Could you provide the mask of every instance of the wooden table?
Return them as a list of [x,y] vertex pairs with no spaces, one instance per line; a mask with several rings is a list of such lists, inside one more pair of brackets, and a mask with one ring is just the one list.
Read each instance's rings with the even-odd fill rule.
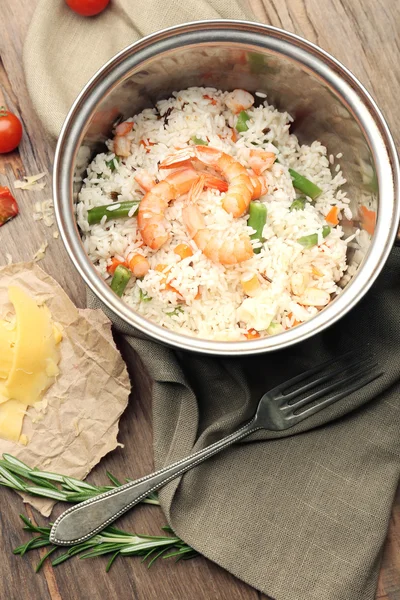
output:
[[[0,598],[6,600],[71,600],[125,598],[140,600],[254,600],[266,597],[241,582],[214,564],[202,558],[176,564],[168,561],[159,561],[149,570],[135,558],[118,559],[108,576],[104,569],[107,559],[99,558],[86,562],[75,559],[54,569],[47,563],[41,575],[35,575],[33,569],[39,558],[39,551],[30,552],[22,559],[11,554],[12,549],[28,537],[21,530],[18,514],[25,511],[21,501],[12,491],[0,489],[1,504],[0,532],[3,551],[0,584]],[[397,142],[400,142],[400,114],[398,108],[400,93],[400,4],[399,0],[249,0],[260,20],[302,35],[333,54],[355,73],[371,92],[384,112]],[[35,174],[46,170],[47,186],[40,192],[15,192],[21,211],[20,216],[0,230],[0,264],[6,264],[8,252],[14,261],[29,260],[45,239],[49,244],[48,250],[40,265],[59,282],[78,306],[84,306],[84,287],[68,258],[60,240],[52,237],[54,229],[32,221],[33,203],[51,198],[51,174],[53,150],[46,141],[43,129],[31,106],[25,86],[22,65],[22,46],[37,0],[5,0],[1,3],[0,34],[0,91],[7,106],[22,117],[25,134],[18,152],[0,157],[0,185],[8,185],[25,174]],[[135,383],[132,400],[121,421],[120,441],[126,446],[106,457],[90,476],[97,483],[103,482],[106,468],[121,478],[126,472],[136,478],[152,470],[151,429],[151,401],[148,382],[143,379]],[[399,600],[400,593],[400,492],[394,507],[383,559],[377,597],[382,600]],[[153,507],[140,507],[120,521],[122,527],[140,533],[156,534],[165,522],[160,510]],[[44,521],[28,508],[27,512],[39,522]]]

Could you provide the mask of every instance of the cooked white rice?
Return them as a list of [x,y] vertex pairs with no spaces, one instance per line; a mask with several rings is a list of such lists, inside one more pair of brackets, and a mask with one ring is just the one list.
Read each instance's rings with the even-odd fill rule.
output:
[[[295,135],[290,134],[291,115],[278,111],[263,100],[261,105],[249,109],[248,130],[239,134],[235,144],[232,140],[232,131],[237,118],[225,105],[226,92],[210,88],[190,88],[173,94],[171,98],[158,102],[154,109],[147,109],[132,119],[134,126],[128,137],[131,143],[131,156],[120,160],[114,157],[112,140],[108,142],[109,152],[97,155],[88,168],[77,206],[77,218],[86,250],[102,277],[111,282],[107,267],[113,258],[128,260],[136,251],[147,257],[151,268],[141,281],[132,277],[122,298],[139,313],[165,327],[181,333],[209,339],[228,340],[246,339],[249,331],[256,329],[261,336],[271,335],[309,319],[322,307],[303,305],[296,285],[324,290],[333,297],[341,291],[338,284],[347,268],[346,252],[349,239],[344,240],[341,225],[334,227],[326,238],[322,238],[322,228],[326,223],[324,218],[334,205],[339,208],[339,219],[351,219],[350,201],[340,188],[345,182],[339,164],[317,140],[310,145],[300,145]],[[260,200],[267,205],[268,217],[263,231],[264,243],[254,241],[254,247],[262,246],[260,253],[237,265],[226,266],[210,261],[190,238],[181,220],[185,197],[181,197],[170,204],[165,216],[170,235],[169,239],[156,253],[143,244],[136,217],[113,220],[104,216],[101,223],[89,226],[86,212],[96,206],[138,199],[144,195],[133,176],[143,170],[162,180],[168,173],[158,169],[158,163],[177,148],[193,145],[192,136],[208,140],[209,145],[233,156],[244,165],[248,166],[249,153],[255,146],[276,153],[279,161],[267,172],[268,192]],[[254,232],[247,225],[248,215],[235,219],[222,208],[223,193],[213,190],[205,190],[197,203],[205,218],[207,226],[219,237],[236,238],[241,234]],[[297,195],[287,168],[293,168],[324,190],[314,203],[308,202],[304,210],[289,210]],[[261,285],[260,294],[252,299],[247,297],[240,282],[243,277],[247,278],[255,273]],[[308,249],[297,242],[298,238],[318,232],[318,244]],[[173,250],[181,242],[191,247],[194,255],[181,260]],[[155,270],[159,264],[168,265],[166,282],[165,273]],[[168,282],[180,293],[165,289]],[[143,140],[150,141],[152,145],[144,145]]]

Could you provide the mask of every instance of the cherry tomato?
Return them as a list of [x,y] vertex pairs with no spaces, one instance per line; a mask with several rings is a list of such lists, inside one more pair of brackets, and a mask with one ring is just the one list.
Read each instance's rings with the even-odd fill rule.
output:
[[0,109],[0,154],[10,152],[18,146],[21,140],[23,131],[21,123],[17,116],[7,110],[5,107],[1,106]]
[[85,16],[93,16],[98,14],[104,10],[109,3],[110,0],[65,0],[67,5],[75,12],[80,15]]
[[12,195],[9,188],[4,186],[0,186],[0,227],[5,223],[17,215],[19,211],[17,203],[15,199]]

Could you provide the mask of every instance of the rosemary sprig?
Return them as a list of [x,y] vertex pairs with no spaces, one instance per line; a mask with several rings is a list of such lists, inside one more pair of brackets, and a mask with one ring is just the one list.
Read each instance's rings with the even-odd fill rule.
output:
[[[148,560],[148,568],[163,555],[164,558],[173,557],[177,559],[188,559],[194,557],[197,553],[171,532],[170,528],[164,526],[163,530],[172,535],[150,536],[128,533],[113,527],[107,527],[99,534],[84,542],[72,546],[66,551],[61,552],[51,563],[54,567],[79,554],[81,559],[92,558],[103,555],[111,554],[111,558],[107,564],[106,571],[108,572],[116,558],[120,556],[143,556],[142,562]],[[22,556],[28,551],[46,546],[50,547],[49,551],[45,554],[36,567],[36,573],[40,570],[47,558],[57,550],[66,550],[52,544],[49,539],[51,527],[36,527],[25,515],[20,515],[24,525],[23,529],[29,531],[33,536],[28,542],[14,549],[14,554]]]
[[[74,478],[46,471],[41,471],[35,468],[31,468],[21,461],[13,456],[8,454],[3,454],[3,460],[0,460],[0,485],[33,495],[66,502],[75,503],[90,499],[97,495],[123,485],[109,471],[105,472],[113,485],[96,486]],[[159,505],[157,495],[153,493],[148,496],[143,502],[148,504]],[[55,483],[61,484],[57,487]]]
[[[142,562],[147,560],[149,568],[159,557],[168,558],[175,557],[176,560],[193,558],[198,553],[175,535],[171,528],[167,527],[162,528],[167,535],[159,536],[148,536],[135,533],[131,534],[110,526],[83,543],[73,545],[51,560],[51,564],[55,566],[60,564],[76,555],[80,555],[82,559],[111,554],[105,570],[108,572],[116,558],[120,556],[143,556]],[[0,485],[33,495],[74,503],[86,500],[106,491],[119,487],[123,484],[107,471],[107,476],[113,485],[101,486],[96,486],[80,480],[62,475],[31,468],[16,458],[8,454],[3,454],[3,460],[0,460]],[[43,547],[49,547],[48,551],[41,559],[36,568],[36,573],[40,570],[46,560],[57,550],[61,551],[65,549],[52,544],[49,538],[51,527],[41,527],[34,525],[25,515],[20,515],[24,525],[23,529],[30,532],[33,537],[26,543],[14,549],[13,553],[24,557],[26,552]],[[158,496],[153,493],[142,502],[154,505],[159,505]]]

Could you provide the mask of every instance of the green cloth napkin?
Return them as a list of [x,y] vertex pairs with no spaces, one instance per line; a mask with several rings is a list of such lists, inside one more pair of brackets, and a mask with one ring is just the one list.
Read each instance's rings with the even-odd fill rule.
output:
[[[385,369],[384,377],[283,434],[261,432],[204,463],[166,487],[161,494],[161,503],[171,526],[187,543],[243,580],[277,600],[374,600],[381,550],[385,540],[392,503],[399,478],[400,426],[400,323],[398,305],[400,290],[400,251],[395,248],[379,280],[354,310],[325,332],[284,351],[240,359],[219,359],[176,351],[139,336],[109,313],[117,328],[122,334],[123,352],[129,366],[137,352],[154,380],[153,400],[155,465],[159,468],[209,444],[232,431],[251,417],[261,393],[320,361],[336,357],[350,349],[372,349]],[[34,104],[49,133],[56,137],[68,107],[91,74],[116,51],[153,30],[187,20],[222,17],[245,18],[249,12],[234,0],[113,0],[108,10],[94,19],[81,19],[65,8],[63,0],[40,0],[26,42],[24,59],[28,86]],[[102,307],[98,300],[89,296],[90,307]]]
[[194,548],[238,577],[277,600],[374,600],[380,560],[400,471],[400,323],[398,305],[400,290],[400,249],[395,248],[383,272],[367,296],[347,315],[325,332],[283,351],[242,359],[217,359],[174,350],[134,334],[90,294],[89,307],[103,307],[123,335],[123,354],[129,367],[133,353],[137,352],[153,378],[153,419],[155,466],[160,468],[210,444],[250,419],[263,392],[318,363],[351,350],[374,353],[386,372],[382,378],[286,432],[261,432],[216,456],[167,486],[160,495],[165,514],[174,531]]
[[39,0],[27,36],[24,48],[24,68],[29,93],[36,110],[50,135],[55,139],[58,135],[67,112],[80,91],[94,73],[119,51],[143,37],[158,30],[181,23],[197,20],[225,18],[254,20],[246,0],[149,0],[113,0],[104,12],[93,18],[82,18],[67,7],[64,0]]

